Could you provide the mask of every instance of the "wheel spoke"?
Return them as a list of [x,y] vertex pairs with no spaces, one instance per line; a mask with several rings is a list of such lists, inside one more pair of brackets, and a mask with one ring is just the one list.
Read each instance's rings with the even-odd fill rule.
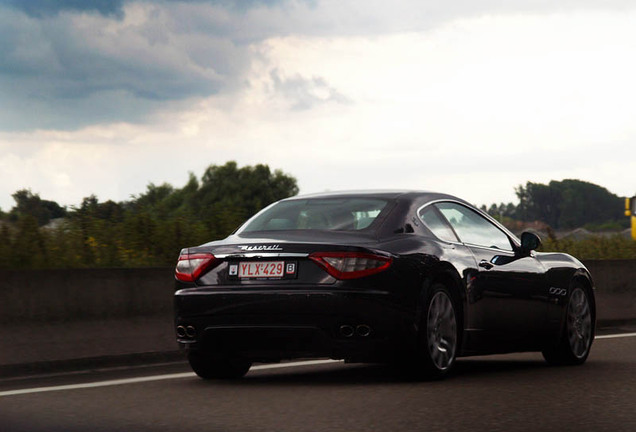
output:
[[448,367],[450,363],[450,354],[449,352],[444,350],[445,351],[440,350],[439,353],[439,358],[440,360],[438,364],[442,367]]
[[452,303],[449,297],[443,292],[438,292],[434,296],[430,303],[427,320],[428,327],[427,332],[428,339],[427,343],[430,357],[436,367],[441,370],[448,368],[451,365],[455,355],[457,337],[456,332],[456,319]]
[[580,338],[578,341],[577,345],[577,349],[576,353],[578,357],[582,356],[586,351],[588,342],[586,338]]
[[568,334],[569,337],[568,337],[570,344],[571,348],[572,347],[575,345],[578,338],[578,337],[575,330],[572,329]]

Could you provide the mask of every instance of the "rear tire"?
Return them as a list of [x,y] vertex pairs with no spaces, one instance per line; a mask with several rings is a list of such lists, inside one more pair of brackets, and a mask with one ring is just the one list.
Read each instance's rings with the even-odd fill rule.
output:
[[579,284],[575,284],[572,288],[569,296],[565,319],[558,342],[555,346],[548,348],[543,351],[543,356],[548,363],[554,365],[579,365],[585,362],[589,354],[594,337],[594,324],[589,296],[585,288]]
[[243,377],[250,369],[252,363],[246,360],[238,358],[222,357],[214,357],[202,352],[192,351],[188,353],[188,361],[193,371],[200,377],[204,379],[238,379]]
[[416,357],[410,366],[412,374],[417,378],[431,380],[442,379],[450,372],[455,363],[458,347],[459,335],[457,323],[456,307],[451,294],[443,284],[434,284],[431,288],[430,294],[425,302],[419,329],[418,342]]

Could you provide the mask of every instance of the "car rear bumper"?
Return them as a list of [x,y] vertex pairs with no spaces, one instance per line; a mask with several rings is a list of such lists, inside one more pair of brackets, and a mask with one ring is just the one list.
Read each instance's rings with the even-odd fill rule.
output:
[[[223,290],[216,288],[194,288],[179,291],[175,294],[176,326],[179,330],[177,340],[182,347],[189,350],[204,350],[221,355],[239,355],[255,361],[271,361],[307,357],[325,357],[358,361],[379,361],[402,355],[412,349],[416,334],[414,310],[401,303],[388,291],[375,291],[322,289],[250,290]],[[188,328],[188,334],[184,336],[184,330]]]

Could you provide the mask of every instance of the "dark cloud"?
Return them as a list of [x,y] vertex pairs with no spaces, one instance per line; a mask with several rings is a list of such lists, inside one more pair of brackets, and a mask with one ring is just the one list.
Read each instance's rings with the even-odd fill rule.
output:
[[0,91],[3,96],[0,102],[0,130],[17,130],[41,128],[75,129],[89,124],[122,121],[138,121],[162,106],[218,93],[222,88],[231,88],[249,64],[247,47],[236,45],[228,38],[175,30],[173,18],[164,10],[148,14],[144,23],[127,25],[118,19],[100,16],[80,18],[66,14],[44,18],[27,16],[17,11],[0,8]]
[[73,129],[96,123],[124,121],[139,121],[164,106],[228,91],[242,84],[250,63],[249,41],[241,36],[243,28],[256,27],[245,23],[245,15],[253,8],[269,9],[288,0],[160,0],[140,2],[129,0],[0,0],[0,91],[3,96],[0,102],[0,130],[23,130],[42,128]]
[[36,129],[53,129],[72,130],[88,125],[125,121],[135,123],[141,123],[145,121],[148,114],[154,111],[162,105],[156,101],[137,97],[127,91],[98,91],[81,98],[39,98],[35,99],[23,98],[19,93],[4,88],[0,90],[5,98],[12,98],[11,109],[2,108],[0,116],[0,129],[10,131]]
[[[63,11],[80,12],[95,12],[107,16],[123,16],[123,7],[125,3],[129,3],[135,0],[0,0],[0,4],[6,4],[24,12],[29,15],[35,17],[42,17],[54,15]],[[155,0],[154,3],[204,3],[222,6],[229,9],[236,10],[245,11],[253,7],[261,5],[273,5],[281,3],[281,0]]]
[[62,11],[89,12],[96,12],[106,16],[121,16],[122,12],[122,7],[125,0],[0,0],[0,4],[6,4],[22,11],[33,17],[43,17],[57,14]]

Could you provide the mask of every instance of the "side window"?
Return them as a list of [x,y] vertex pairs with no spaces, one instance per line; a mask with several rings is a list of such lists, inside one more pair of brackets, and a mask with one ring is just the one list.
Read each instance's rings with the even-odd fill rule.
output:
[[439,203],[435,205],[452,226],[462,242],[480,246],[505,250],[512,251],[512,246],[507,235],[489,221],[477,213],[464,206],[454,203]]
[[419,217],[435,236],[442,240],[450,242],[456,242],[458,241],[457,237],[448,223],[448,222],[441,217],[436,209],[432,206],[428,206],[421,210],[419,214]]

